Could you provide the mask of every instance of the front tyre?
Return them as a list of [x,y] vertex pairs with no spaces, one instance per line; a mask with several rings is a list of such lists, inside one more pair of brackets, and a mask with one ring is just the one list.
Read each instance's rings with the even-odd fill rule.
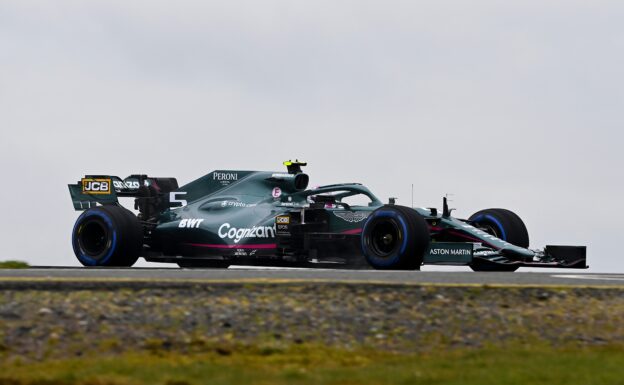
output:
[[[490,234],[513,245],[525,248],[529,248],[529,237],[527,229],[524,223],[518,215],[511,211],[505,209],[496,208],[482,210],[474,214],[468,219],[473,225]],[[502,265],[483,261],[474,263],[470,266],[473,271],[482,272],[490,271],[507,272],[513,272],[519,268],[513,265]]]
[[363,228],[361,239],[362,252],[369,265],[376,269],[385,270],[419,270],[422,264],[424,254],[428,247],[430,240],[429,228],[423,217],[411,208],[394,205],[387,205],[376,210],[369,216]]
[[468,220],[477,227],[492,235],[502,240],[519,247],[525,248],[529,248],[529,237],[527,229],[524,223],[518,215],[511,211],[505,209],[495,208],[493,209],[487,209],[479,211],[471,216]]
[[76,221],[72,234],[72,245],[77,259],[85,266],[103,266],[126,267],[132,266],[139,258],[143,244],[143,230],[138,218],[131,212],[123,207],[110,205],[92,208],[84,211]]

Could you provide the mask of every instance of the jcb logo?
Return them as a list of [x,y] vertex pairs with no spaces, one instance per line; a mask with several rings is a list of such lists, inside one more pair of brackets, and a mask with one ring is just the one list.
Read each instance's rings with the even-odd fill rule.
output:
[[82,188],[82,194],[111,194],[111,179],[98,179],[84,178],[81,180]]

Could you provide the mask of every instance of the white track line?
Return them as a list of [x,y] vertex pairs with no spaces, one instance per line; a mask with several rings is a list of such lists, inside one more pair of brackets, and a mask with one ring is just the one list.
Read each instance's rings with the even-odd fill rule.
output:
[[594,275],[551,275],[551,277],[556,278],[574,279],[593,280],[597,280],[618,281],[624,281],[624,275],[602,275],[598,276]]

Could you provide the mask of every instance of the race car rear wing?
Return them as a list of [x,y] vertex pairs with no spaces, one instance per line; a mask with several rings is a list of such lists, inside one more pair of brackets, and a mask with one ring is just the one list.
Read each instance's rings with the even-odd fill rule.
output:
[[150,177],[146,175],[135,174],[123,179],[117,176],[103,175],[87,175],[75,184],[68,185],[74,208],[76,211],[85,210],[100,205],[109,205],[118,204],[118,197],[133,197],[138,198],[135,207],[141,210],[141,204],[163,197],[168,193],[177,189],[178,185],[176,178],[160,178]]

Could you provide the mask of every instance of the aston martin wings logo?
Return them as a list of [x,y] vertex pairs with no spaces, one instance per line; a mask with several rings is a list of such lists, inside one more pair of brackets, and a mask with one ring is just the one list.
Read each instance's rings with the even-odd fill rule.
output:
[[359,212],[345,211],[343,212],[334,212],[334,215],[343,220],[344,220],[348,222],[355,223],[360,222],[364,220],[368,217],[370,213],[366,212]]

